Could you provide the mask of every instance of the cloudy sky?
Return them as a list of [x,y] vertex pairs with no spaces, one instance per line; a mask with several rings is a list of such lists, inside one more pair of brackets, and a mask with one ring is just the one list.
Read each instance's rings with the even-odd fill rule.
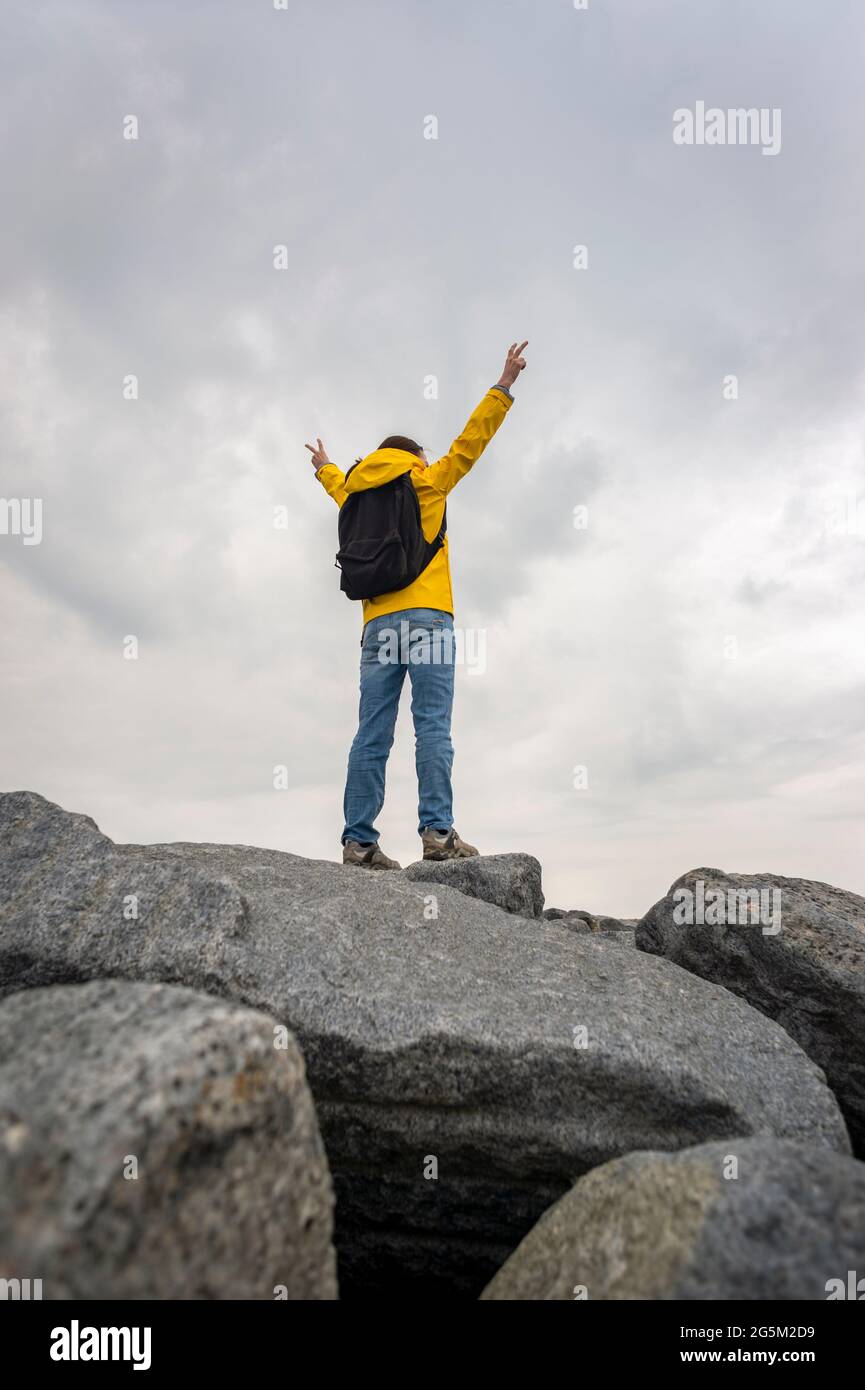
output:
[[[543,860],[547,903],[638,916],[683,872],[701,864],[822,879],[865,893],[861,808],[865,791],[865,472],[862,443],[865,344],[863,7],[854,0],[588,0],[448,0],[294,1],[12,0],[0,18],[4,216],[0,220],[0,496],[42,500],[42,542],[0,533],[0,598],[3,620],[0,756],[3,789],[26,787],[90,816],[115,840],[243,842],[338,858],[345,756],[356,724],[359,612],[338,591],[335,508],[314,480],[303,443],[318,434],[343,467],[391,432],[409,433],[442,454],[500,368],[509,342],[528,337],[530,362],[504,427],[448,507],[458,625],[485,634],[486,669],[458,671],[454,727],[457,828],[486,852],[526,849]],[[698,106],[778,110],[781,151],[765,156],[759,144],[674,144],[674,112]],[[404,863],[419,856],[409,709],[403,709],[391,763],[381,843]]]

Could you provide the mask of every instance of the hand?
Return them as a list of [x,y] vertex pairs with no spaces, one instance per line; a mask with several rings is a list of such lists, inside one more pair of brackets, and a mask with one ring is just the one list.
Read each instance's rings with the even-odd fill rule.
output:
[[508,350],[504,369],[497,384],[508,389],[513,385],[520,373],[525,368],[526,363],[522,354],[527,345],[528,339],[520,344],[513,343]]
[[316,472],[326,464],[331,463],[321,439],[317,438],[315,448],[311,443],[306,443],[305,446],[312,454],[312,463]]

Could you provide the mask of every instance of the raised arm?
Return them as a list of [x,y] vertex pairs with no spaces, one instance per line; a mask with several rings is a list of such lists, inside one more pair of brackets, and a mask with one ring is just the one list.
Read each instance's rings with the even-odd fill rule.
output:
[[321,438],[317,438],[315,446],[307,442],[305,446],[310,451],[316,479],[321,483],[327,493],[333,498],[337,505],[341,507],[347,496],[344,487],[344,473],[329,460]]
[[453,442],[447,454],[427,468],[423,476],[425,482],[446,495],[472,468],[503,421],[514,400],[510,389],[526,364],[522,354],[527,342],[512,344],[508,351],[504,368],[498,381],[485,395],[470,417],[460,435]]

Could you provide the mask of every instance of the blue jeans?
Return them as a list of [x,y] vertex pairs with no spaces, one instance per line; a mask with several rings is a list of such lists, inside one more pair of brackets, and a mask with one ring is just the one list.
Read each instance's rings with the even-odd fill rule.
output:
[[386,764],[392,744],[401,691],[407,669],[411,683],[419,801],[419,834],[428,827],[447,832],[453,824],[451,779],[453,748],[450,735],[454,684],[453,621],[451,614],[434,609],[406,609],[369,621],[364,628],[361,647],[359,725],[350,751],[344,802],[345,827],[341,839],[370,844],[378,841],[379,835],[373,826],[384,804]]

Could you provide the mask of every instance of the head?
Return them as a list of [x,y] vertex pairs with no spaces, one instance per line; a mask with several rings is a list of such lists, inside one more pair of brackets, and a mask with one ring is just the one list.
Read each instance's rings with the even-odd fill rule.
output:
[[[392,435],[385,438],[379,445],[377,449],[399,449],[416,455],[425,467],[429,466],[429,461],[423,447],[409,437],[397,435]],[[362,463],[362,457],[356,457],[355,463]]]
[[379,449],[390,448],[403,450],[416,455],[427,466],[428,461],[423,447],[409,437],[397,435],[393,435],[385,438],[379,445]]

